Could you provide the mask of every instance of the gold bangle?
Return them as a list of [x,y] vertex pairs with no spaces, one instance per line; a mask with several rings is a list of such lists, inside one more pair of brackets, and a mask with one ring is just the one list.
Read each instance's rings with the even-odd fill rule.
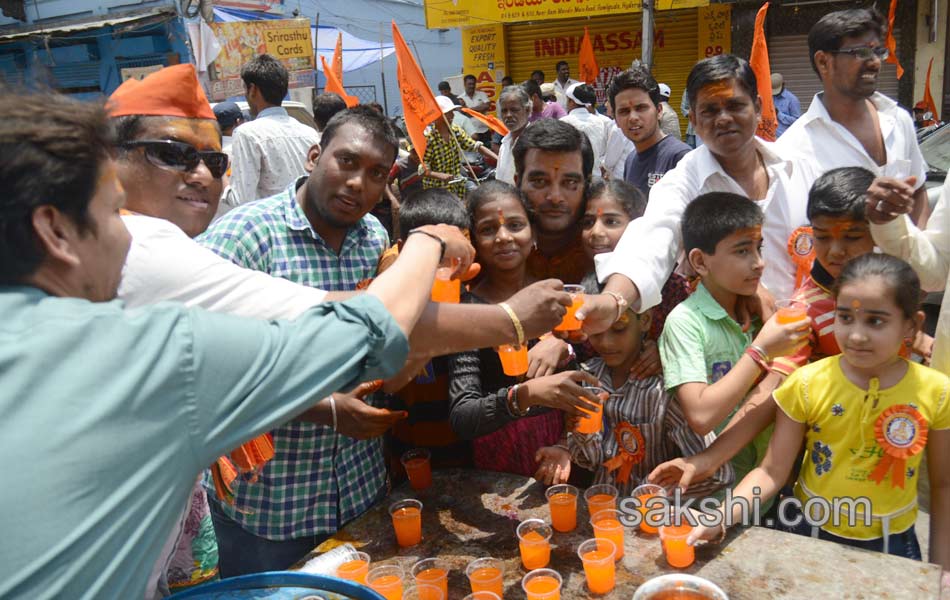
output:
[[519,347],[525,343],[525,336],[521,321],[510,306],[505,302],[503,302],[498,304],[508,315],[514,327],[516,333]]

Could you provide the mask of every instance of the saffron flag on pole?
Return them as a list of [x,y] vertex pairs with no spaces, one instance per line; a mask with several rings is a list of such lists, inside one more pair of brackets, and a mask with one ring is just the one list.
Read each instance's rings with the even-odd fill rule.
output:
[[342,30],[338,34],[331,65],[336,78],[342,83],[343,79],[343,67],[342,44]]
[[426,141],[424,133],[426,126],[440,117],[442,113],[422,72],[412,55],[396,24],[392,20],[392,31],[397,63],[397,81],[402,101],[404,117],[407,132],[420,159],[424,158],[426,147]]
[[777,119],[771,88],[771,76],[767,45],[764,30],[764,24],[768,8],[767,2],[758,10],[755,20],[753,40],[749,63],[756,77],[757,83],[757,89],[761,104],[761,115],[756,134],[767,141],[776,141]]
[[579,52],[579,72],[580,80],[591,85],[594,85],[599,74],[599,68],[597,64],[588,30],[585,25],[584,31],[584,35],[581,41]]
[[479,121],[497,133],[503,136],[507,135],[509,132],[508,128],[494,115],[487,115],[479,112],[467,107],[462,107],[461,111],[467,115]]
[[889,51],[889,55],[885,62],[895,64],[898,79],[902,78],[904,71],[898,60],[896,50],[896,41],[893,34],[894,24],[897,6],[897,0],[891,0],[889,9],[888,18],[887,31],[885,39],[885,45]]
[[934,58],[932,57],[929,63],[926,77],[923,101],[927,106],[927,111],[931,112],[931,118],[933,122],[939,122],[939,117],[934,99],[932,96],[930,82],[933,63]]
[[324,56],[320,56],[326,82],[324,89],[324,93],[335,93],[341,96],[345,102],[347,107],[352,107],[359,104],[358,98],[347,94],[343,88],[342,81],[338,79],[333,71],[328,64]]

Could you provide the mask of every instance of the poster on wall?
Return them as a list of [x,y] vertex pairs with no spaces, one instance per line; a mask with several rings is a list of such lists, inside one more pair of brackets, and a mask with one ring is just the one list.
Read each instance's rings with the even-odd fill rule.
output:
[[314,57],[310,23],[309,19],[279,19],[214,23],[210,26],[222,47],[221,52],[208,67],[212,101],[220,101],[231,97],[244,95],[244,86],[240,76],[242,66],[257,55],[266,53],[281,61],[289,73],[289,85],[291,89],[314,86]]
[[479,26],[462,28],[463,73],[474,75],[476,79],[476,89],[485,93],[491,102],[491,111],[495,111],[495,104],[498,94],[501,90],[501,80],[507,74],[504,26],[499,23]]

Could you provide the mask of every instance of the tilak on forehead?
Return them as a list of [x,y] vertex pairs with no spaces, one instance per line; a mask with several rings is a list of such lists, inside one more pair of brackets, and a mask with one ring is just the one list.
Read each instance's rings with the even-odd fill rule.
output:
[[503,212],[503,211],[500,207],[497,211],[500,226],[505,224],[505,218]]
[[859,221],[851,220],[850,220],[837,223],[828,229],[832,238],[839,239],[845,236],[843,235],[854,228],[858,227],[863,224]]
[[733,95],[733,85],[728,81],[721,81],[709,84],[700,89],[702,94],[709,100],[722,100],[731,98]]
[[109,98],[107,105],[111,117],[136,115],[177,117],[215,120],[215,116],[204,92],[197,78],[194,66],[190,64],[183,64],[164,68],[140,80],[129,79],[117,88]]

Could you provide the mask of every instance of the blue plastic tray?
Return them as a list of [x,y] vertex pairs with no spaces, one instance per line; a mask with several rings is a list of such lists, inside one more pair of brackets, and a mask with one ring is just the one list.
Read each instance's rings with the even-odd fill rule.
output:
[[214,600],[237,599],[300,600],[307,598],[331,600],[386,600],[383,596],[368,588],[349,581],[327,576],[293,572],[267,572],[230,578],[196,587],[171,596],[171,600]]

